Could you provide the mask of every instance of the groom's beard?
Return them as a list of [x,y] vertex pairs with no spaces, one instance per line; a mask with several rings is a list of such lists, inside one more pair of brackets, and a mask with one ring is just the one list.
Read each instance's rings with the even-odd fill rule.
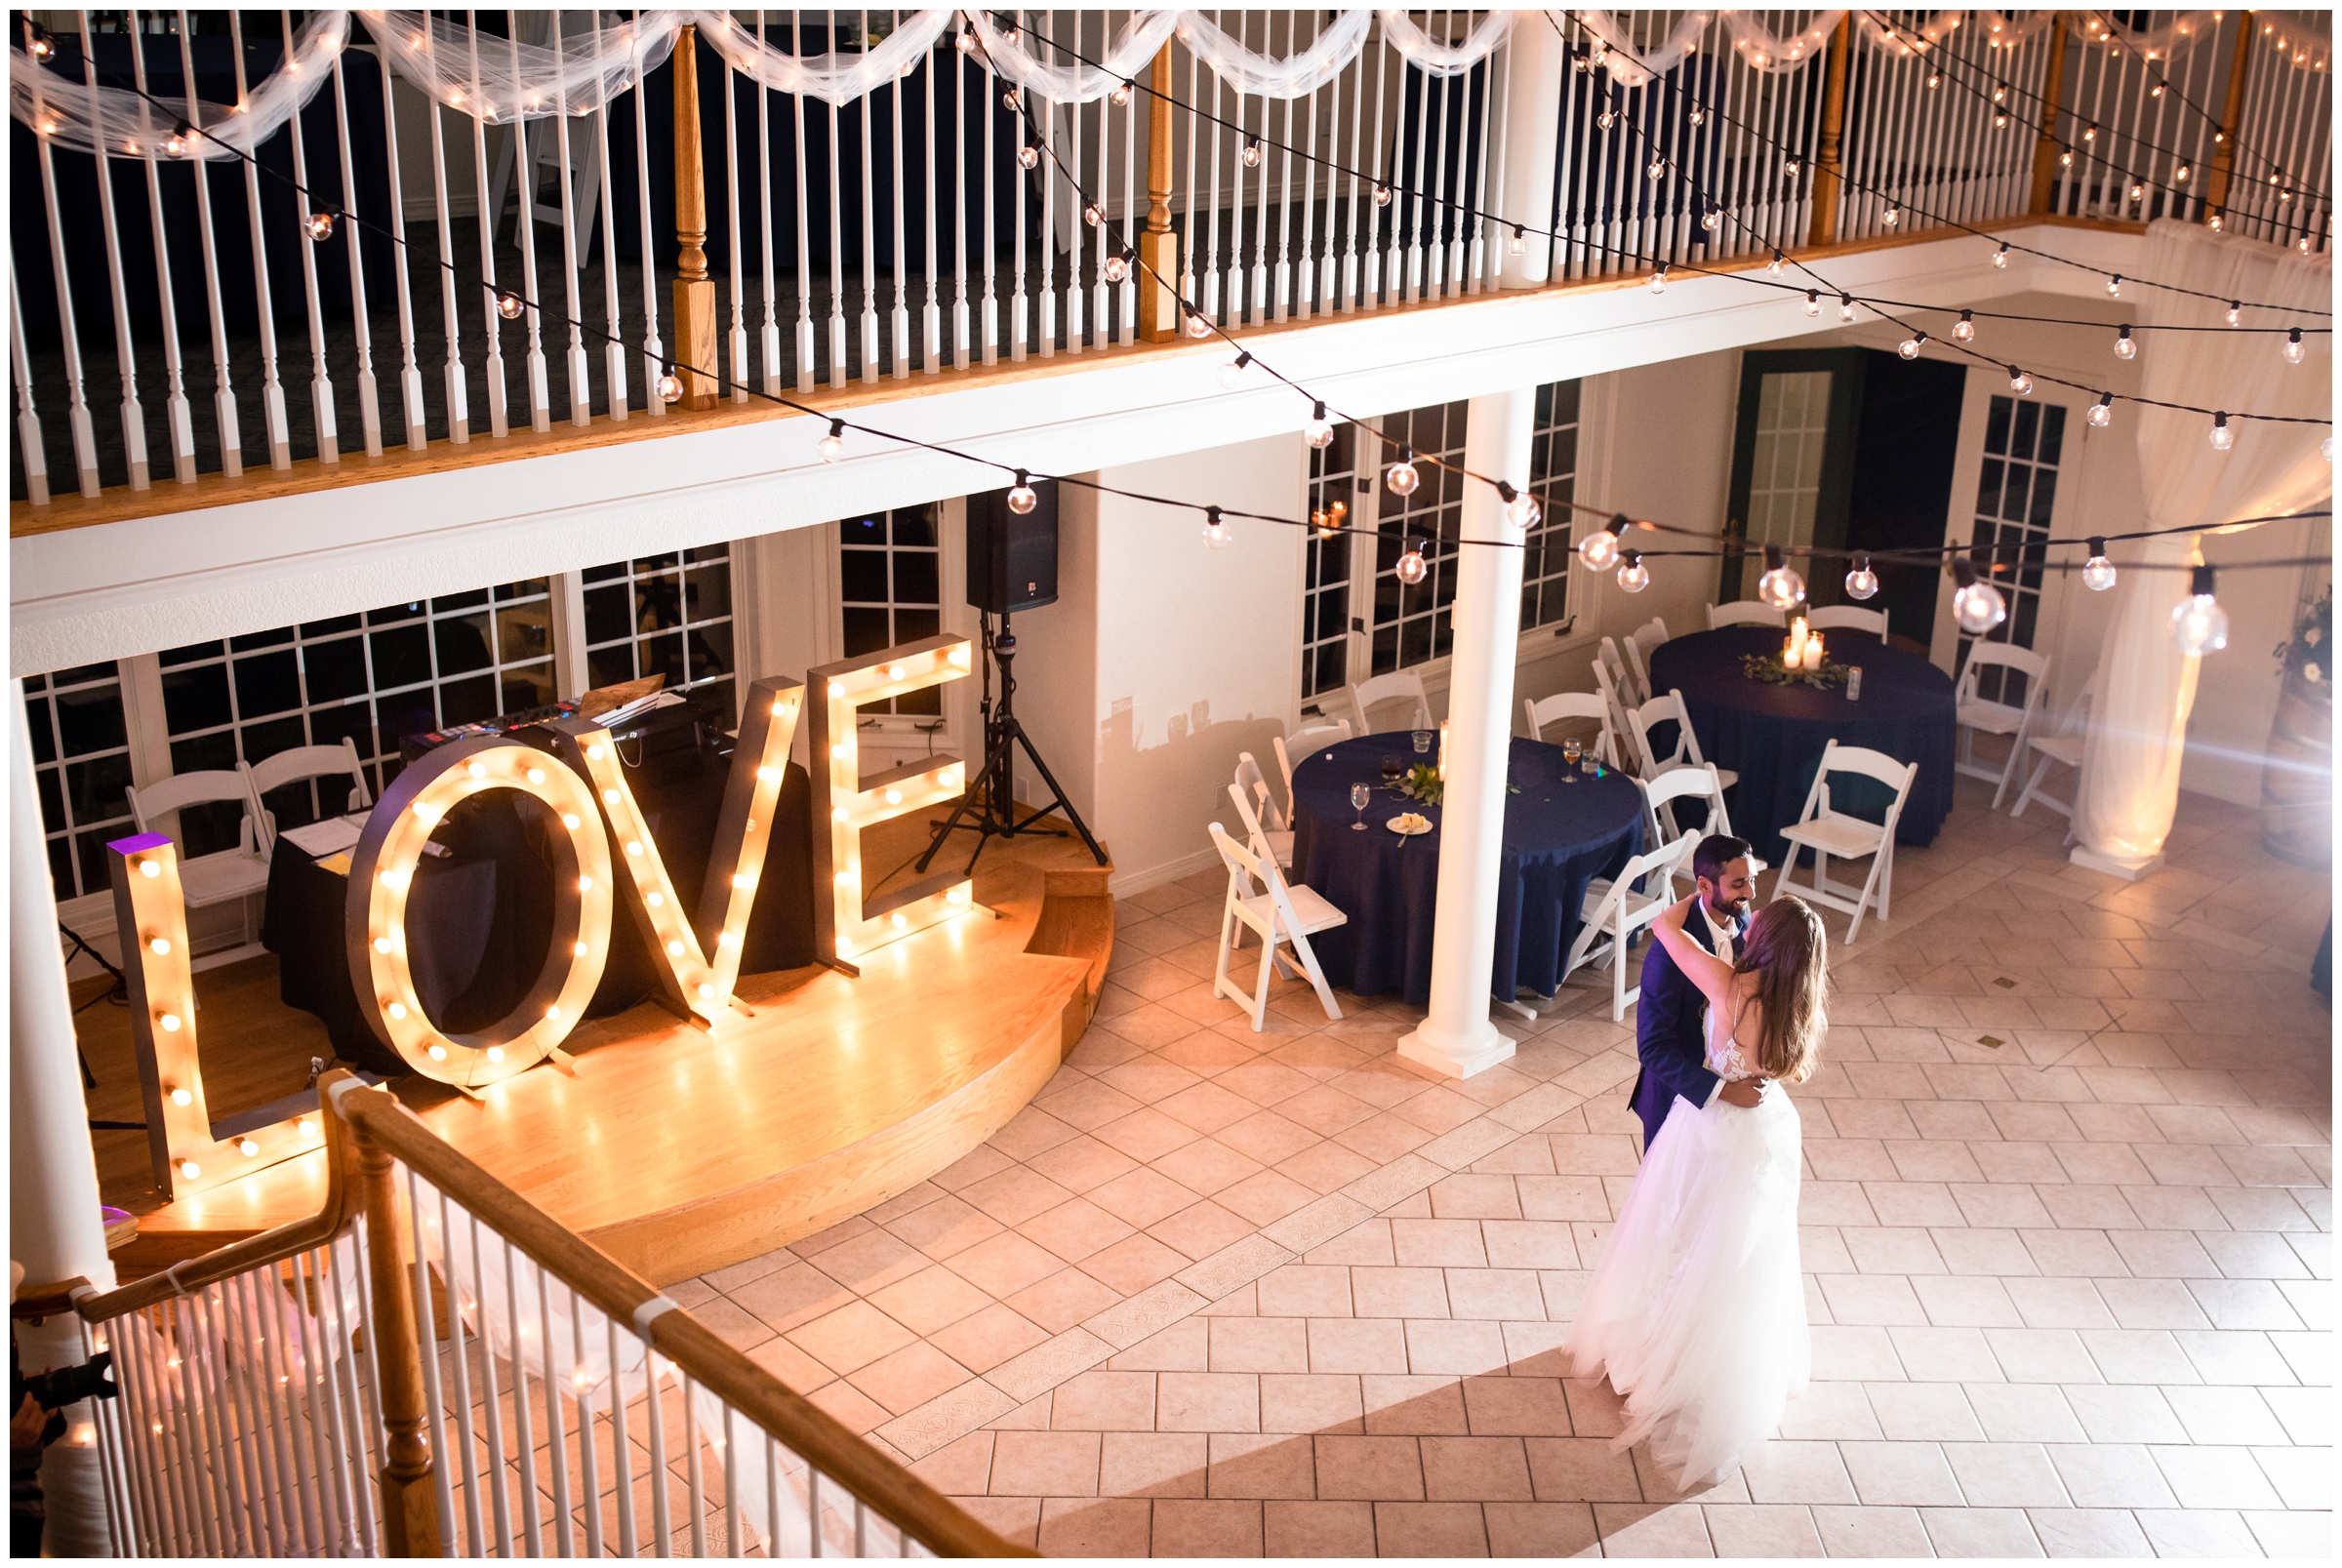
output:
[[1743,898],[1722,903],[1708,900],[1706,906],[1710,914],[1720,924],[1747,918],[1753,907],[1753,898]]

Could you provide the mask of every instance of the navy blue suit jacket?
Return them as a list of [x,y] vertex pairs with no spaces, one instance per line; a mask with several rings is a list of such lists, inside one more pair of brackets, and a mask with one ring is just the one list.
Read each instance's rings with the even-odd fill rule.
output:
[[[1698,985],[1679,970],[1661,942],[1653,940],[1643,962],[1637,1010],[1637,1053],[1641,1066],[1632,1099],[1633,1108],[1644,1126],[1646,1155],[1677,1095],[1696,1106],[1705,1106],[1720,1080],[1705,1066],[1704,1012],[1705,998]],[[1702,948],[1715,951],[1705,916],[1685,921],[1685,930]],[[1736,936],[1746,929],[1744,922],[1735,922]]]

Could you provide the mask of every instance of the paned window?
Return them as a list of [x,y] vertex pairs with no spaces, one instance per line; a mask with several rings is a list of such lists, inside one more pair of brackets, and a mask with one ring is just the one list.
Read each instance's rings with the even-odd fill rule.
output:
[[701,693],[729,722],[736,713],[732,566],[729,543],[717,543],[667,554],[589,568],[582,576],[588,687],[601,688],[655,674],[665,675],[663,690]]
[[[1411,496],[1399,498],[1385,485],[1380,489],[1373,573],[1370,675],[1379,675],[1446,658],[1452,647],[1451,607],[1455,596],[1464,479],[1460,469],[1466,438],[1468,403],[1461,401],[1388,417],[1379,423],[1385,436],[1413,449],[1421,481]],[[1429,571],[1420,583],[1409,585],[1398,579],[1396,564],[1411,543],[1422,550]],[[1386,440],[1381,468],[1396,459]],[[1453,466],[1437,466],[1424,459],[1440,459]]]
[[[928,503],[858,515],[839,522],[839,572],[841,619],[841,657],[852,659],[940,634],[941,628],[940,504]],[[931,687],[900,697],[861,704],[857,711],[867,717],[892,715],[935,718],[943,714],[941,687]]]
[[1343,532],[1360,512],[1360,484],[1369,495],[1364,510],[1371,513],[1372,468],[1362,480],[1357,471],[1358,428],[1345,422],[1335,426],[1331,445],[1311,451],[1311,521],[1314,526],[1307,543],[1303,616],[1303,698],[1342,689],[1350,678],[1352,565],[1354,548],[1363,543]]
[[[2045,541],[2052,525],[2067,411],[2063,406],[1998,395],[1991,397],[1971,543],[1987,548],[1994,570],[1992,579],[2007,599],[2007,617],[1983,639],[2032,649],[2039,623]],[[1979,697],[2019,706],[2025,700],[2024,672],[1991,665],[1980,673]]]
[[1767,374],[1761,378],[1749,502],[1748,536],[1754,543],[1797,545],[1811,544],[1818,507],[1822,460],[1828,429],[1832,383],[1830,371]]
[[61,901],[105,890],[109,885],[104,844],[135,830],[126,792],[133,781],[121,679],[116,663],[108,662],[25,678],[27,731],[55,896]]
[[1543,517],[1526,539],[1520,622],[1522,631],[1566,622],[1570,616],[1568,591],[1574,556],[1574,516],[1568,503],[1574,500],[1580,413],[1580,381],[1548,383],[1537,388],[1530,487],[1541,499]]
[[[232,769],[297,746],[352,741],[376,792],[398,773],[401,737],[550,703],[554,687],[547,582],[540,579],[165,651],[157,656],[171,773]],[[231,847],[238,841],[239,807],[217,801],[181,812],[182,850],[190,857]],[[341,808],[342,789],[303,783],[276,791],[265,802],[281,827],[301,825]]]

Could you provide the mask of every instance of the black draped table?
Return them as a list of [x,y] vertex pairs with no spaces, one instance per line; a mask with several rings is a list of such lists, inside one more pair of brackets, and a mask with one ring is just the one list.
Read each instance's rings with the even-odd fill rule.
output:
[[[431,841],[449,853],[422,856],[409,896],[406,927],[414,979],[426,1016],[446,1033],[487,1028],[515,1008],[542,969],[551,930],[552,864],[541,808],[516,791],[493,790],[460,803],[435,826]],[[281,836],[273,852],[262,940],[280,959],[280,999],[321,1019],[341,1059],[390,1076],[410,1069],[375,1033],[357,1005],[345,945],[347,880]],[[744,938],[742,973],[763,973],[814,962],[808,776],[791,763],[777,804],[767,861]],[[634,784],[634,791],[683,908],[698,910],[731,757],[704,749],[697,772],[668,784]],[[653,991],[656,961],[637,931],[623,892],[614,912],[604,974],[586,1015],[596,1018],[624,1011]]]
[[[1293,781],[1295,843],[1293,880],[1305,883],[1350,916],[1347,925],[1309,938],[1329,982],[1362,995],[1397,991],[1412,1005],[1429,999],[1442,810],[1407,799],[1382,783],[1382,756],[1396,753],[1408,767],[1418,762],[1408,732],[1366,736],[1339,744],[1299,763]],[[1589,882],[1614,873],[1644,847],[1641,800],[1637,785],[1618,773],[1564,784],[1568,770],[1559,747],[1515,738],[1511,744],[1509,779],[1520,791],[1507,795],[1491,995],[1510,998],[1522,986],[1550,996],[1559,984],[1562,958],[1579,926]],[[1433,831],[1403,839],[1384,824],[1410,809],[1433,821]],[[1363,782],[1375,788],[1362,832],[1353,831],[1352,785]]]
[[[1919,767],[1898,824],[1897,842],[1924,845],[1933,842],[1952,808],[1956,730],[1953,681],[1928,661],[1841,626],[1823,632],[1833,662],[1858,665],[1864,670],[1861,698],[1850,701],[1843,688],[1820,690],[1800,683],[1769,685],[1744,673],[1744,655],[1780,652],[1787,634],[1778,628],[1734,626],[1674,638],[1651,652],[1649,669],[1653,692],[1678,691],[1706,760],[1740,775],[1730,809],[1734,827],[1772,864],[1784,864],[1788,847],[1779,831],[1800,816],[1820,757],[1829,740],[1876,750]],[[1885,789],[1878,785],[1878,801],[1866,801],[1863,789],[1841,789],[1837,808],[1882,821]]]

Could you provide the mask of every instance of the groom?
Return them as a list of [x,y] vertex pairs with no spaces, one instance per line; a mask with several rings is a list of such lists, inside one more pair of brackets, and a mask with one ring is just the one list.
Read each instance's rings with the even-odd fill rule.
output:
[[[1676,1097],[1702,1108],[1718,1096],[1734,1106],[1753,1107],[1760,1102],[1763,1080],[1752,1079],[1727,1084],[1707,1069],[1703,994],[1668,956],[1665,946],[1654,942],[1642,963],[1637,1026],[1637,1053],[1642,1066],[1632,1097],[1632,1107],[1644,1125],[1646,1157]],[[1748,841],[1713,833],[1696,846],[1691,863],[1699,896],[1696,915],[1685,922],[1686,934],[1727,962],[1734,960],[1754,904],[1754,881]]]

